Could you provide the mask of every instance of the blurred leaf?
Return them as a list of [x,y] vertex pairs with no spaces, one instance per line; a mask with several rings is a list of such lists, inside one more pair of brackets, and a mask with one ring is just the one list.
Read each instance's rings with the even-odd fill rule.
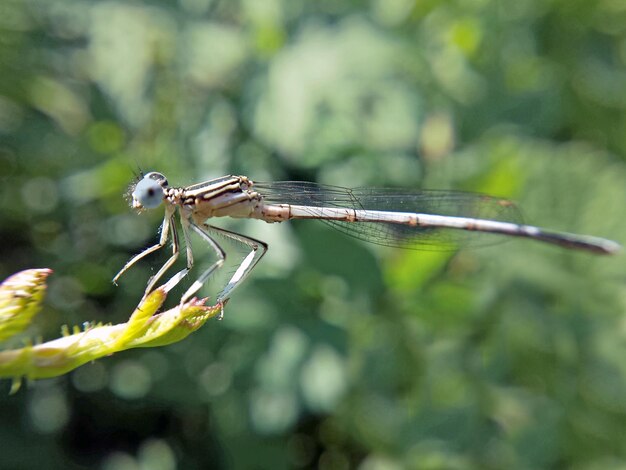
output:
[[53,272],[49,269],[29,269],[12,275],[0,284],[0,341],[16,335],[28,327],[34,317],[40,309],[40,304],[46,291],[46,278]]

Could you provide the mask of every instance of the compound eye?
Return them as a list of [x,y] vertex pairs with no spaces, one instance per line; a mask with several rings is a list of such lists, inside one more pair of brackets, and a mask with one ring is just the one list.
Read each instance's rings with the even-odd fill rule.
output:
[[134,205],[148,209],[152,209],[159,206],[163,200],[164,196],[164,190],[160,183],[151,178],[148,175],[138,182],[132,194]]
[[162,174],[158,172],[148,172],[144,177],[144,179],[151,179],[157,181],[162,186],[168,186],[168,183],[166,177]]

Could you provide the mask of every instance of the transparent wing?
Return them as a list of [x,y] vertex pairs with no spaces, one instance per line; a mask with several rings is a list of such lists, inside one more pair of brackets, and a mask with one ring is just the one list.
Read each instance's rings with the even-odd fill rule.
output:
[[[405,213],[416,213],[492,220],[522,224],[522,217],[520,211],[511,201],[474,193],[450,191],[408,191],[404,189],[374,188],[357,188],[353,189],[307,182],[287,182],[255,183],[255,187],[268,203],[301,205],[315,207],[341,207],[371,211],[385,211]],[[447,228],[427,228],[381,222],[346,222],[323,220],[327,224],[350,236],[376,244],[395,247],[423,250],[451,250],[461,245],[482,246],[500,242],[506,240],[506,236],[472,231]]]

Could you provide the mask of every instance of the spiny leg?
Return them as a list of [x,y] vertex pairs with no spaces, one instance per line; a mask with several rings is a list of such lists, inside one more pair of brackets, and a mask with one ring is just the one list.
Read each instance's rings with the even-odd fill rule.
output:
[[268,245],[263,241],[234,232],[215,227],[210,228],[223,235],[246,245],[251,249],[250,253],[246,256],[233,275],[226,286],[218,296],[217,301],[222,303],[228,300],[231,294],[251,272],[268,250]]
[[146,256],[162,248],[167,242],[169,235],[170,226],[172,223],[172,213],[167,211],[161,226],[161,235],[158,243],[148,248],[131,258],[116,275],[112,281],[116,286],[118,280],[121,276],[126,271],[137,262]]
[[189,273],[192,268],[194,264],[193,254],[190,242],[188,231],[189,224],[186,218],[181,214],[181,226],[185,243],[187,264],[186,268],[181,270],[173,276],[162,286],[166,293],[172,289]]
[[[211,237],[206,231],[190,219],[188,222],[192,230],[199,234],[209,245],[214,251],[219,258],[206,270],[194,282],[183,295],[180,302],[182,305],[190,298],[201,288],[214,271],[223,266],[226,258],[226,254],[222,248]],[[210,228],[206,224],[202,224],[206,228]]]
[[[225,303],[234,289],[243,281],[256,265],[267,251],[267,244],[259,240],[220,228],[203,224],[203,229],[199,227],[191,222],[196,231],[201,234],[203,238],[208,239],[215,243],[207,231],[212,231],[226,237],[248,246],[251,250],[241,263],[227,284],[217,297],[217,303]],[[181,300],[183,302],[196,293],[216,268],[212,266],[186,291]],[[223,311],[220,317],[223,318]]]
[[[150,278],[147,286],[144,293],[144,298],[150,293],[158,281],[169,268],[174,264],[177,259],[179,255],[179,242],[178,235],[174,218],[174,214],[171,214],[169,221],[169,225],[171,229],[172,235],[172,254],[155,275]],[[170,286],[169,289],[170,289],[174,286]]]

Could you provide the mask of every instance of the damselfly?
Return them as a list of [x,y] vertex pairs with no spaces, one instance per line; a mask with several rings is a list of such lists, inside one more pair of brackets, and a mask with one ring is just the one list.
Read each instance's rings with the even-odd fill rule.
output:
[[503,236],[527,238],[571,249],[582,250],[598,254],[615,254],[622,248],[618,243],[603,238],[552,231],[523,224],[517,207],[510,201],[479,194],[448,191],[413,191],[390,189],[362,188],[353,189],[307,182],[287,182],[255,183],[245,176],[226,176],[188,187],[171,187],[163,174],[151,171],[131,187],[132,207],[139,210],[156,208],[164,202],[165,212],[159,242],[129,260],[115,277],[114,282],[137,261],[165,246],[171,237],[172,255],[146,285],[145,295],[151,292],[159,280],[178,258],[180,249],[176,218],[178,212],[186,250],[187,266],[175,274],[163,287],[170,291],[192,269],[194,262],[189,236],[190,230],[200,236],[216,254],[216,261],[197,278],[181,297],[181,304],[190,299],[225,261],[226,253],[214,238],[220,235],[246,246],[250,250],[217,298],[218,303],[224,303],[252,270],[267,250],[267,245],[259,240],[207,224],[206,220],[215,217],[253,218],[271,222],[281,222],[292,219],[319,219],[356,238],[382,245],[414,249],[453,249],[460,244],[476,241],[472,234],[487,233]]

